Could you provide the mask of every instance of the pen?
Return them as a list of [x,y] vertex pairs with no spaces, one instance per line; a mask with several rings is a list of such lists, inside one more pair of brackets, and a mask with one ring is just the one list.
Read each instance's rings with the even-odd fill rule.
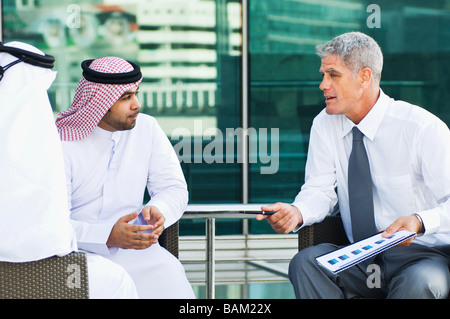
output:
[[243,211],[240,213],[249,214],[257,214],[268,215],[272,215],[276,213],[277,212],[271,211]]

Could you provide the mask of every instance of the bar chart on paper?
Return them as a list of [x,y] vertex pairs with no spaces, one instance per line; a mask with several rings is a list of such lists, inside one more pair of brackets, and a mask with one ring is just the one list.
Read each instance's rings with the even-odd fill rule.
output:
[[378,254],[385,250],[398,244],[416,235],[414,232],[410,232],[405,230],[401,230],[388,237],[382,237],[381,232],[375,235],[329,253],[320,256],[315,259],[321,265],[333,273],[337,273],[357,264],[360,262]]

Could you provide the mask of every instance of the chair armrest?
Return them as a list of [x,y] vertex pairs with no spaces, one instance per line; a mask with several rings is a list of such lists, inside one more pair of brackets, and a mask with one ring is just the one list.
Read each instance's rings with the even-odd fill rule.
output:
[[179,256],[179,221],[177,221],[177,222],[165,229],[159,238],[159,244],[174,255],[177,259]]
[[340,215],[333,215],[331,216],[327,216],[322,222],[307,226],[299,230],[298,238],[299,250],[322,243],[331,243],[339,245],[345,245],[349,244],[349,242],[344,229]]
[[87,263],[86,254],[76,252],[60,257],[56,256],[32,262],[13,263],[9,262],[0,262],[0,299],[86,299],[89,297]]

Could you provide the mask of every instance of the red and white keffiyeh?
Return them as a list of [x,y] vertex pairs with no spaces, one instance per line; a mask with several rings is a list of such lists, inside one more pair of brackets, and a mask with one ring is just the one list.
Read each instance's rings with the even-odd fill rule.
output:
[[[89,81],[83,76],[79,81],[73,101],[70,108],[58,114],[56,124],[62,141],[82,140],[90,134],[113,104],[120,98],[123,93],[138,86],[142,79],[132,83],[122,84],[111,84],[97,83]],[[133,66],[127,61],[121,58],[115,57],[103,57],[92,61],[89,68],[102,73],[124,73],[133,71]]]

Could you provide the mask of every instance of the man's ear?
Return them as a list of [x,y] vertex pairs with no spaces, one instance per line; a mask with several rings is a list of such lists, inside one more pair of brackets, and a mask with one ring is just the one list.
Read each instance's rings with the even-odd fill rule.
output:
[[372,72],[369,68],[366,67],[359,71],[359,79],[361,88],[367,88],[372,82],[373,77]]

